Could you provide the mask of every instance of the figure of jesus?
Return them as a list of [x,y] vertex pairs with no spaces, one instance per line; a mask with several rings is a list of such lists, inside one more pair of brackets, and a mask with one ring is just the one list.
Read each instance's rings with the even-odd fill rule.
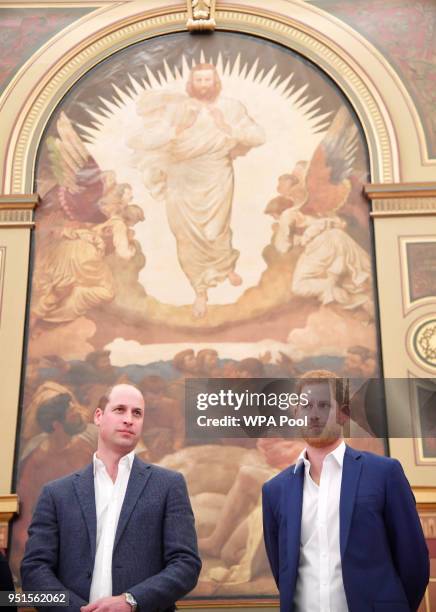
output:
[[186,88],[187,95],[145,92],[138,104],[138,112],[144,119],[142,135],[128,143],[141,157],[145,184],[154,198],[165,200],[169,225],[176,241],[178,260],[195,293],[193,312],[194,317],[203,317],[207,310],[208,290],[227,279],[233,285],[240,285],[243,281],[235,269],[239,253],[232,245],[231,215],[234,190],[234,174],[233,161],[237,156],[246,155],[251,148],[262,145],[265,140],[264,131],[248,114],[244,104],[221,95],[222,84],[213,64],[198,64],[191,71]]

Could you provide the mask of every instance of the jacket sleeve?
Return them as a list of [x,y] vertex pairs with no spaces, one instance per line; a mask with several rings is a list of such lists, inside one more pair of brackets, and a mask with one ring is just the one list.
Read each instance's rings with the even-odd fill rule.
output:
[[[29,536],[21,566],[22,591],[67,591],[69,595],[69,610],[79,611],[80,607],[88,603],[71,590],[66,589],[56,576],[56,570],[58,563],[58,555],[59,533],[55,504],[49,487],[45,485],[38,500],[28,532]],[[56,611],[58,607],[40,607],[39,610]]]
[[[12,575],[10,570],[8,562],[5,556],[0,552],[0,589],[7,591],[15,591]],[[0,607],[0,610],[4,609]]]
[[178,600],[195,588],[202,566],[198,552],[194,518],[184,477],[180,473],[175,473],[174,478],[169,485],[162,528],[164,567],[160,572],[130,588],[129,592],[134,596],[138,603],[139,610],[147,612],[157,612],[171,607]]
[[279,565],[278,542],[278,529],[276,520],[270,504],[269,494],[264,484],[262,491],[263,526],[263,530],[265,546],[272,573],[277,586],[279,589]]
[[393,460],[391,470],[388,475],[386,495],[385,520],[393,560],[411,608],[411,610],[416,611],[424,595],[429,579],[429,554],[417,511],[414,497],[401,465],[397,460]]

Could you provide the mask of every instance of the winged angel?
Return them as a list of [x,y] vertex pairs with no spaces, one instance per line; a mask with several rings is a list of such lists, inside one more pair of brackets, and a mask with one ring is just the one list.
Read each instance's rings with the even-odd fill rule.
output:
[[346,223],[338,214],[346,203],[352,188],[350,178],[353,172],[353,165],[357,146],[356,141],[357,129],[346,109],[342,107],[337,113],[325,136],[316,149],[309,163],[304,161],[298,162],[292,173],[283,175],[279,179],[277,190],[279,195],[269,202],[265,212],[272,215],[277,221],[272,243],[278,251],[284,253],[295,245],[304,248],[297,261],[292,282],[292,290],[295,295],[316,298],[323,304],[335,303],[347,309],[354,309],[362,306],[372,314],[372,304],[368,292],[371,275],[371,265],[368,253],[346,232]]
[[32,311],[33,320],[57,323],[71,321],[86,313],[92,308],[112,300],[115,295],[115,286],[112,272],[106,260],[106,255],[111,252],[125,260],[132,259],[136,251],[132,226],[145,219],[140,206],[131,203],[133,193],[129,184],[118,184],[114,171],[103,171],[88,151],[65,113],[61,113],[56,125],[58,135],[47,139],[51,172],[57,182],[44,197],[45,226],[49,228],[42,241],[40,249],[41,255],[37,263],[34,276],[34,295]]
[[195,293],[193,315],[202,318],[207,310],[208,289],[227,279],[234,285],[240,285],[243,279],[234,271],[240,253],[233,248],[230,223],[234,189],[234,176],[233,161],[236,157],[247,154],[250,149],[263,144],[265,137],[263,129],[249,116],[245,107],[239,101],[221,96],[221,80],[213,64],[197,64],[191,71],[186,88],[187,94],[164,92],[145,92],[138,101],[137,111],[142,120],[141,133],[131,138],[128,143],[133,150],[135,166],[141,169],[146,187],[155,199],[165,201],[169,226],[175,238],[179,263]]

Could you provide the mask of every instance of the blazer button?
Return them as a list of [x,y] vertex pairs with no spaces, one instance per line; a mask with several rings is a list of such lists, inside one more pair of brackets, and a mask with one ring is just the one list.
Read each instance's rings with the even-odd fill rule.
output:
[[92,577],[92,572],[90,571],[87,572],[87,577],[90,578]]

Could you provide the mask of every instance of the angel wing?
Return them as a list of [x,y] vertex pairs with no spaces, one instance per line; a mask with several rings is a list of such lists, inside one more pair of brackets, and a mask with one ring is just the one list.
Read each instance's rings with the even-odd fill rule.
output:
[[334,214],[339,208],[345,204],[351,190],[351,184],[348,178],[352,175],[357,147],[357,128],[346,108],[341,107],[334,118],[325,136],[314,152],[305,176],[305,181],[307,193],[307,199],[301,209],[304,214],[321,216]]
[[107,217],[99,210],[98,202],[103,195],[107,186],[106,175],[100,168],[95,160],[90,154],[65,113],[62,111],[56,125],[58,136],[47,138],[47,144],[51,169],[57,183],[57,192],[58,200],[64,212],[69,219],[96,223],[105,221]]

